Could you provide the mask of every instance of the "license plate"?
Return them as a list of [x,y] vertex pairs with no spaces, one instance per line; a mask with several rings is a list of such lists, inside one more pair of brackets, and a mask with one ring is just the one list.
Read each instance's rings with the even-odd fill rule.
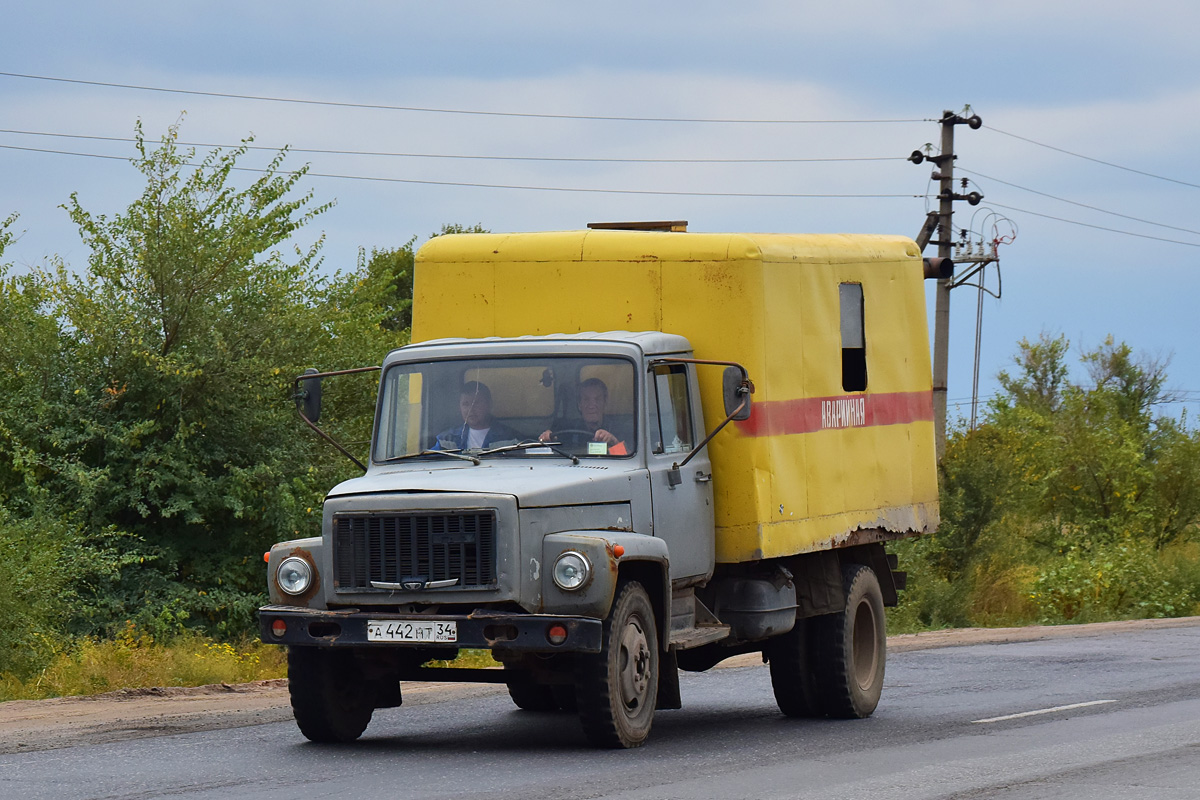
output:
[[457,626],[455,621],[372,620],[367,621],[367,641],[392,642],[417,642],[452,643],[457,641]]

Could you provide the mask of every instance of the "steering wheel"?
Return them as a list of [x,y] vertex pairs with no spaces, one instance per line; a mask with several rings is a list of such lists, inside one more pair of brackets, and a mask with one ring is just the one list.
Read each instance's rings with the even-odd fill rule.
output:
[[558,438],[564,434],[574,434],[586,436],[591,439],[595,436],[595,432],[582,429],[569,429],[554,430],[551,431],[551,438]]

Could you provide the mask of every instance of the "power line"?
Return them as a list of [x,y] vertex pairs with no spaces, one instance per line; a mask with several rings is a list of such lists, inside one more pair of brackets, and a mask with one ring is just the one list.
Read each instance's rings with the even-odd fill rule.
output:
[[0,149],[73,156],[94,158],[125,161],[127,162],[133,159],[128,156],[123,156],[76,152],[45,148],[40,148],[11,145],[0,145]]
[[[966,397],[954,398],[949,398],[947,402],[949,403],[962,404],[970,403],[974,398],[970,396],[964,396]],[[979,402],[988,401],[1000,396],[999,392],[984,396],[981,396],[977,398]]]
[[1033,140],[1023,136],[1001,130],[991,126],[984,126],[994,132],[1038,146],[1085,160],[1121,170],[1193,188],[1200,188],[1200,184],[1192,183],[1125,166],[1078,153],[1058,147]]
[[[555,192],[666,196],[754,198],[783,199],[910,199],[924,197],[920,194],[846,193],[773,193],[643,190],[519,185],[448,181],[339,174],[307,171],[303,174],[308,177],[406,184]],[[0,145],[0,149],[127,161],[132,160],[127,157],[8,145]],[[269,174],[271,170],[242,167],[232,167],[237,171],[265,174]],[[293,175],[297,172],[280,170],[274,174]],[[205,165],[190,163],[185,166],[200,167]]]
[[1018,212],[1088,228],[1140,238],[1195,247],[1200,247],[1200,243],[1177,240],[1132,232],[1073,220],[989,201],[990,205]]
[[1146,224],[1173,230],[1200,235],[1200,230],[1174,226],[1108,210],[1087,204],[1060,197],[1013,183],[972,170],[959,167],[959,170],[992,181],[1058,201],[1106,214]]
[[617,116],[493,111],[412,106],[306,99],[169,88],[7,72],[0,72],[0,76],[14,78],[172,94],[332,107],[480,116],[567,120],[670,123],[753,124],[791,125],[800,124],[849,124],[918,123],[930,121],[921,119],[756,119]]
[[[1188,404],[1200,402],[1200,393],[1196,393],[1187,390],[1175,393],[1179,395],[1190,395],[1188,396],[1178,396],[1156,401],[1153,405],[1173,405]],[[1006,393],[997,392],[984,396],[980,396],[978,399],[980,403],[989,402],[996,399],[1010,396]],[[949,399],[948,403],[960,406],[970,404],[973,398],[969,397],[953,398]]]
[[[411,158],[484,160],[530,162],[615,163],[744,164],[896,161],[907,160],[900,156],[876,157],[777,158],[611,158],[589,157],[505,156],[487,155],[413,153],[289,147],[289,152],[313,154]],[[0,133],[34,136],[129,143],[136,142],[136,138],[0,129]],[[236,145],[192,142],[177,142],[182,146],[208,148],[227,148],[244,147],[249,150],[278,152],[281,148],[258,145],[240,144]]]
[[[542,186],[449,181],[340,174],[308,171],[307,176],[317,178],[423,185],[534,191],[662,196],[719,197],[779,199],[906,199],[928,198],[927,194],[852,193],[774,193],[643,190]],[[1200,243],[1187,242],[1095,225],[998,203],[991,201],[990,205],[1030,215],[1103,231],[1140,238],[1200,248]],[[130,161],[130,157],[11,145],[0,145],[0,149],[112,160]],[[238,171],[266,174],[266,170],[241,167],[234,167]],[[990,180],[1007,183],[978,173],[973,173]],[[1183,231],[1194,232],[1187,229],[1176,228]],[[295,174],[285,171],[278,174]],[[108,137],[85,137],[103,139]]]

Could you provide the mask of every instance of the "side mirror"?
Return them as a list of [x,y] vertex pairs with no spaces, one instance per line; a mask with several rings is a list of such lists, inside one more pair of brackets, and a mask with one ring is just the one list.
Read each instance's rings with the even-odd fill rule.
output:
[[[723,371],[723,397],[726,416],[739,421],[748,419],[751,414],[751,395],[754,387],[744,377],[744,373],[740,368],[730,366]],[[744,402],[744,407],[734,415],[735,409]]]
[[[319,420],[321,411],[321,378],[303,378],[299,380],[300,387],[295,396],[298,411],[307,419],[315,425]],[[318,370],[310,368],[304,371],[304,375],[318,374]]]

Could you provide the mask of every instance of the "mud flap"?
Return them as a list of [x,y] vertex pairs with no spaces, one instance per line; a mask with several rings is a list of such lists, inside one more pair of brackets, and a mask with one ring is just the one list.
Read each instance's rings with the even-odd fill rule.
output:
[[662,657],[660,663],[656,709],[681,709],[681,702],[678,662],[675,648],[670,648]]

